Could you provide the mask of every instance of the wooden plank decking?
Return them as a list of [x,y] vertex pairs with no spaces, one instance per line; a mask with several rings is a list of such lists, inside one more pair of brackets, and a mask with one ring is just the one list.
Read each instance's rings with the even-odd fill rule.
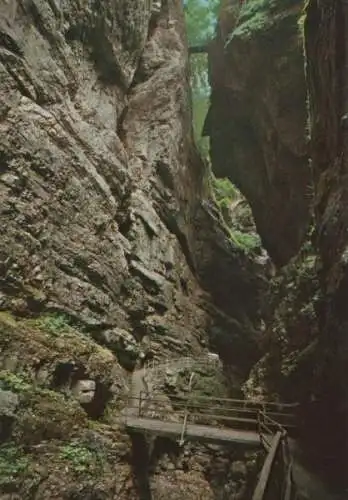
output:
[[[259,434],[257,432],[220,428],[209,426],[192,424],[188,424],[185,431],[185,438],[191,440],[197,440],[214,443],[232,443],[241,444],[245,446],[257,447],[261,446]],[[183,427],[183,423],[168,422],[155,419],[151,419],[134,417],[128,417],[126,421],[126,427],[130,430],[141,433],[148,432],[159,436],[174,437],[180,437]]]

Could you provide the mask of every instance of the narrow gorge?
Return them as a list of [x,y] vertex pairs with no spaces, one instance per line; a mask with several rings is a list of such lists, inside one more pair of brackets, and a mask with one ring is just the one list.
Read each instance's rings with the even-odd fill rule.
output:
[[187,441],[182,445],[172,438],[128,432],[123,423],[131,394],[150,387],[136,375],[146,365],[152,390],[159,389],[165,411],[175,419],[175,399],[192,389],[195,397],[298,404],[298,431],[294,454],[300,500],[345,500],[347,493],[348,409],[346,287],[347,240],[345,154],[347,40],[348,7],[341,0],[220,0],[214,37],[206,43],[211,94],[202,132],[211,145],[208,160],[193,133],[190,55],[185,14],[188,3],[177,0],[0,0],[0,207],[2,234],[0,245],[0,500],[231,500],[251,500],[266,455],[261,451],[234,445]]

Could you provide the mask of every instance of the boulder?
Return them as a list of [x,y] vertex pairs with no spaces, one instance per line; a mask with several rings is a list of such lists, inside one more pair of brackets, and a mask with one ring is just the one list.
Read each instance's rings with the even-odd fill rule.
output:
[[95,396],[96,384],[94,380],[79,380],[72,389],[72,393],[78,401],[82,404],[87,404],[92,402]]

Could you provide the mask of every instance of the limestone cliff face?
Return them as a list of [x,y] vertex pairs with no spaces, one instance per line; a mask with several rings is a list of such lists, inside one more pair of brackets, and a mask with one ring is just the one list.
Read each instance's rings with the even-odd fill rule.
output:
[[283,265],[298,251],[306,232],[309,218],[310,193],[308,189],[310,178],[307,157],[306,130],[306,93],[301,29],[298,23],[303,5],[303,0],[293,2],[244,2],[243,7],[236,1],[222,2],[217,35],[209,50],[210,68],[210,77],[212,88],[211,106],[204,131],[211,136],[211,151],[215,175],[226,176],[239,187],[251,205],[257,228],[265,247],[276,264]]
[[[347,334],[347,221],[346,142],[347,102],[346,90],[347,44],[345,32],[348,22],[348,13],[345,6],[336,2],[318,2],[313,0],[306,3],[305,40],[305,62],[309,109],[310,154],[312,161],[313,218],[311,222],[312,230],[300,250],[274,280],[270,293],[265,349],[267,353],[252,371],[244,390],[253,395],[262,389],[267,393],[281,394],[283,398],[300,401],[303,420],[302,443],[309,459],[323,478],[328,479],[336,490],[347,488],[346,460],[347,454]],[[301,227],[302,221],[298,219],[297,224]]]
[[[158,358],[196,355],[213,348],[234,367],[237,379],[244,376],[258,356],[259,292],[264,285],[258,274],[260,269],[231,242],[215,206],[205,202],[202,184],[205,169],[192,143],[186,42],[181,0],[146,2],[142,0],[96,1],[17,0],[0,2],[0,208],[2,233],[0,245],[0,336],[0,396],[8,400],[8,407],[1,407],[0,434],[7,442],[0,454],[0,467],[6,471],[2,498],[10,498],[67,499],[138,499],[151,487],[158,499],[171,485],[158,463],[163,444],[155,445],[151,473],[139,478],[136,469],[137,452],[132,458],[131,443],[118,423],[119,412],[130,389],[129,373],[142,350]],[[210,466],[203,460],[189,476],[182,473],[187,464],[178,466],[175,475],[189,499],[214,498],[213,488],[208,481]],[[6,469],[8,463],[15,463],[14,468]]]
[[346,303],[348,290],[347,247],[348,240],[347,235],[347,182],[346,178],[347,158],[347,41],[348,10],[345,4],[332,1],[323,3],[310,1],[308,5],[306,28],[306,46],[313,166],[315,181],[315,203],[316,243],[320,258],[320,268],[319,272],[322,296],[319,312],[320,331],[319,348],[320,355],[316,389],[317,407],[314,411],[319,412],[321,416],[317,423],[317,435],[325,429],[330,429],[323,441],[323,447],[328,455],[333,455],[336,459],[332,468],[336,481],[343,480],[347,484],[346,464],[347,450],[347,403],[348,399],[347,386],[347,369],[348,355],[347,332],[348,319]]
[[[199,307],[197,276],[209,285],[215,305],[227,309],[231,312],[234,293],[242,284],[230,279],[241,267],[232,265],[226,290],[221,291],[221,284],[210,278],[212,263],[219,252],[217,241],[226,247],[217,261],[222,264],[233,261],[233,249],[218,224],[211,223],[212,215],[201,207],[203,166],[192,144],[186,44],[180,0],[163,3],[161,10],[150,2],[111,2],[100,3],[20,1],[1,4],[1,223],[3,230],[1,242],[1,307],[23,315],[50,310],[62,312],[105,340],[104,332],[116,327],[132,332],[137,342],[150,335],[154,350],[160,344],[162,355],[167,351],[196,352],[207,342],[205,330],[208,314]],[[257,299],[246,283],[252,308]],[[247,267],[249,263],[235,252],[236,259]],[[202,254],[200,233],[207,241]],[[164,330],[167,344],[163,346]],[[238,303],[232,309],[238,311]]]

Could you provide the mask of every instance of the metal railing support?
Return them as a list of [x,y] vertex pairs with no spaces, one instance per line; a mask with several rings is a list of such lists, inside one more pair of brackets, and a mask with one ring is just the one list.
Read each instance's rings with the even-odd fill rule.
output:
[[185,441],[184,438],[186,431],[187,427],[188,413],[188,406],[190,399],[191,392],[193,379],[194,377],[194,373],[193,371],[190,377],[188,388],[189,392],[189,396],[186,401],[184,417],[183,425],[179,443],[180,446],[184,446],[183,445]]
[[140,391],[139,396],[138,412],[138,416],[141,417],[141,406],[143,398],[142,397],[142,391]]

